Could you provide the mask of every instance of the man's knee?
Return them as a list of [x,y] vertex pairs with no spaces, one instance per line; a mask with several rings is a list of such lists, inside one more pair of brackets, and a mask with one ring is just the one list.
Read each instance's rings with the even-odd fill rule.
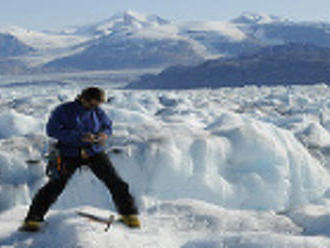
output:
[[62,192],[66,185],[67,180],[62,178],[57,178],[59,179],[51,179],[45,187],[45,189],[49,195],[54,196],[52,195],[56,196]]

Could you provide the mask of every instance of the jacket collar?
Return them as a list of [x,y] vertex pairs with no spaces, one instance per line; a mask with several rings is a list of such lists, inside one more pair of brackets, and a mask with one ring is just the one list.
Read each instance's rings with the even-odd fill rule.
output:
[[85,112],[90,112],[94,111],[97,112],[99,108],[98,106],[96,109],[88,109],[83,106],[79,100],[80,99],[75,99],[74,103],[77,108],[77,109],[80,113]]

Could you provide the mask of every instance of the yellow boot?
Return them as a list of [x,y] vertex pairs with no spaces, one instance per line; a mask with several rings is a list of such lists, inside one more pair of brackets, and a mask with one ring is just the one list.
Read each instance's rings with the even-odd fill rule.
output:
[[133,228],[139,228],[141,227],[141,223],[140,220],[139,220],[137,215],[121,215],[120,219],[118,220],[121,222],[128,226],[128,227]]
[[27,220],[25,221],[24,221],[22,225],[19,229],[20,231],[33,232],[39,231],[44,225],[45,223],[43,221]]

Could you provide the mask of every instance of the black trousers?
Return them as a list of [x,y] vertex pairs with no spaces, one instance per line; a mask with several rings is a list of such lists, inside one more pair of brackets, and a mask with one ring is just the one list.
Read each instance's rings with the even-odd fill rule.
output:
[[26,218],[26,220],[38,220],[42,221],[49,208],[63,191],[67,183],[76,170],[78,168],[83,165],[87,165],[96,176],[98,178],[105,184],[111,194],[118,212],[123,215],[138,214],[138,211],[133,198],[129,192],[129,187],[127,183],[122,180],[120,176],[116,173],[110,160],[104,152],[102,152],[85,160],[74,157],[66,157],[62,158],[62,170],[59,178],[55,179],[51,179],[38,191],[33,200]]

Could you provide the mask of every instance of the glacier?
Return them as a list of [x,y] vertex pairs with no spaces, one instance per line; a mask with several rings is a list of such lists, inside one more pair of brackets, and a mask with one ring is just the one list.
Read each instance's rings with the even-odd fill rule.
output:
[[73,99],[85,85],[75,84],[53,84],[42,87],[35,85],[0,87],[0,247],[133,247],[179,247],[330,247],[329,218],[330,201],[329,158],[330,91],[327,85],[280,87],[255,87],[208,89],[181,91],[135,91],[118,89],[106,84],[101,85],[111,99],[102,106],[114,123],[114,135],[107,144],[107,152],[119,174],[128,182],[141,210],[143,229],[131,231],[115,224],[108,235],[99,224],[89,223],[75,215],[76,210],[86,209],[105,216],[116,211],[111,198],[104,186],[85,168],[76,173],[65,190],[48,215],[49,224],[44,231],[34,236],[15,232],[24,217],[33,196],[46,181],[45,170],[47,148],[49,140],[45,134],[45,125],[51,110],[61,102]]

